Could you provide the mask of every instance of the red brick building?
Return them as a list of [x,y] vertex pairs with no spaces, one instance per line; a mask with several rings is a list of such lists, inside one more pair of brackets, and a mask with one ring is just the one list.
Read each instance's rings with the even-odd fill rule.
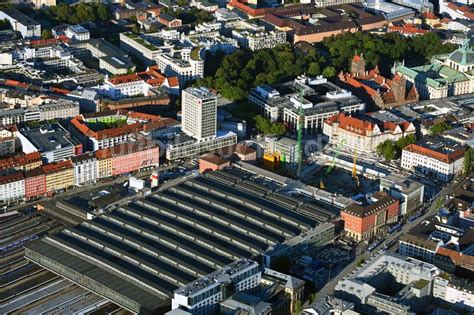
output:
[[46,177],[42,169],[43,168],[37,168],[25,172],[25,198],[29,199],[41,196],[47,194],[46,187]]
[[166,13],[160,13],[158,17],[158,21],[168,27],[178,27],[182,25],[182,21]]
[[366,63],[362,54],[353,56],[351,64],[351,73],[345,73],[341,72],[338,77],[339,82],[359,97],[369,104],[371,104],[381,109],[388,109],[401,106],[410,103],[418,101],[419,97],[418,93],[414,85],[410,85],[405,79],[397,75],[390,79],[381,75],[377,67],[369,71],[366,70]]
[[344,222],[344,229],[347,236],[358,241],[366,240],[380,233],[383,227],[388,224],[398,222],[399,200],[383,192],[377,192],[372,196],[373,202],[366,205],[360,205],[356,203],[350,205],[341,211],[341,216]]
[[200,158],[199,163],[199,172],[202,173],[206,171],[210,171],[221,170],[227,167],[230,167],[230,161],[226,159],[224,159],[216,155],[210,154],[209,154]]

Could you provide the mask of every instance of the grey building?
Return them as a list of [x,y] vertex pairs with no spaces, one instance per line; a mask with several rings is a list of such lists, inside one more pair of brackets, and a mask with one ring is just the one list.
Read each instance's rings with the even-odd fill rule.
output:
[[25,128],[20,131],[21,133],[41,154],[46,163],[56,162],[71,158],[75,155],[75,150],[76,148],[72,141],[68,132],[58,124],[51,124],[33,128]]
[[350,92],[340,88],[322,77],[312,78],[301,76],[293,81],[271,86],[265,85],[256,87],[249,92],[249,102],[259,107],[263,116],[273,121],[282,121],[295,130],[297,129],[301,111],[303,114],[303,119],[302,123],[304,133],[310,135],[316,134],[322,129],[324,121],[329,118],[342,112],[349,114],[363,113],[365,110],[365,104]]
[[409,179],[403,176],[396,174],[391,174],[387,176],[380,179],[380,190],[388,192],[391,196],[400,200],[400,208],[399,215],[404,216],[414,212],[420,208],[423,204],[424,198],[424,185],[418,182]]
[[15,9],[3,9],[0,13],[0,19],[5,19],[9,21],[14,31],[20,32],[24,39],[38,38],[42,37],[41,36],[41,25],[37,22],[19,11]]
[[27,245],[25,255],[34,262],[106,298],[131,311],[143,314],[162,313],[169,304],[174,290],[240,259],[257,257],[264,251],[278,244],[298,244],[320,224],[316,221],[284,205],[274,203],[264,198],[265,187],[245,179],[252,174],[234,169],[214,172],[189,180],[148,197],[137,200],[75,227],[65,229],[58,233]]

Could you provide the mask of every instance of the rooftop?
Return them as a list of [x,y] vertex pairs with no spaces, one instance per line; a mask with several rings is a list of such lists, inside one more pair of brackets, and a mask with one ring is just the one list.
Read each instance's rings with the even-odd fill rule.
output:
[[41,152],[46,152],[64,148],[67,147],[74,147],[74,144],[71,142],[69,133],[58,124],[53,124],[49,125],[45,125],[40,127],[32,128],[26,128],[21,130],[21,133]]
[[100,287],[101,295],[135,312],[156,310],[168,302],[175,289],[201,278],[214,271],[239,260],[235,268],[247,262],[240,259],[256,257],[271,246],[291,239],[316,227],[318,223],[312,219],[289,208],[242,190],[238,185],[245,179],[234,170],[213,172],[187,181],[145,198],[137,200],[101,216],[28,245],[26,256],[41,264],[47,261],[49,268],[93,291]]
[[465,149],[458,143],[452,140],[445,138],[439,137],[435,138],[431,137],[432,138],[424,138],[418,141],[414,144],[411,144],[404,148],[403,150],[427,156],[435,159],[445,163],[452,163],[457,160],[464,156]]

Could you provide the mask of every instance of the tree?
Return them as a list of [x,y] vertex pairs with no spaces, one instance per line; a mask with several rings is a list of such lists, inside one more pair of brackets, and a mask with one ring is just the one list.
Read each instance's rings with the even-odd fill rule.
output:
[[189,3],[188,0],[178,0],[177,3],[180,7],[186,7],[188,4]]
[[465,153],[464,156],[464,160],[463,164],[464,168],[464,173],[467,177],[468,176],[471,174],[472,169],[472,165],[474,153],[472,149],[470,148],[468,148]]
[[377,145],[376,150],[377,154],[385,159],[385,161],[389,162],[395,158],[396,156],[396,149],[397,149],[393,142],[391,140],[387,140]]
[[438,197],[435,202],[435,210],[437,211],[442,207],[444,203],[443,198],[439,197]]
[[97,17],[102,21],[107,21],[111,19],[111,15],[109,9],[106,4],[100,3],[97,5],[96,12],[97,10]]
[[0,20],[0,30],[6,30],[11,29],[11,25],[9,21],[6,19],[2,19],[4,20]]
[[452,126],[446,122],[445,121],[434,124],[430,129],[430,133],[433,135],[436,135],[448,130],[452,129]]
[[52,31],[49,29],[43,29],[41,33],[41,38],[44,39],[49,39],[53,37]]
[[337,75],[337,71],[334,67],[330,66],[328,66],[324,68],[322,75],[326,78],[332,78],[336,76]]
[[269,120],[259,115],[258,114],[255,118],[255,127],[262,133],[266,135],[270,135],[281,136],[285,135],[287,131],[285,127],[282,123],[273,123]]
[[413,134],[411,134],[404,137],[402,137],[396,141],[396,145],[400,151],[404,149],[407,146],[416,142],[416,136]]

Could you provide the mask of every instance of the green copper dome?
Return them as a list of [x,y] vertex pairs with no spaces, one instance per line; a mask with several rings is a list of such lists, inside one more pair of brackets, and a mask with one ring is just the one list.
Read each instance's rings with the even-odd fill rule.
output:
[[467,40],[462,46],[453,52],[449,55],[449,59],[456,63],[463,65],[469,65],[474,64],[474,51],[472,47],[468,44]]

